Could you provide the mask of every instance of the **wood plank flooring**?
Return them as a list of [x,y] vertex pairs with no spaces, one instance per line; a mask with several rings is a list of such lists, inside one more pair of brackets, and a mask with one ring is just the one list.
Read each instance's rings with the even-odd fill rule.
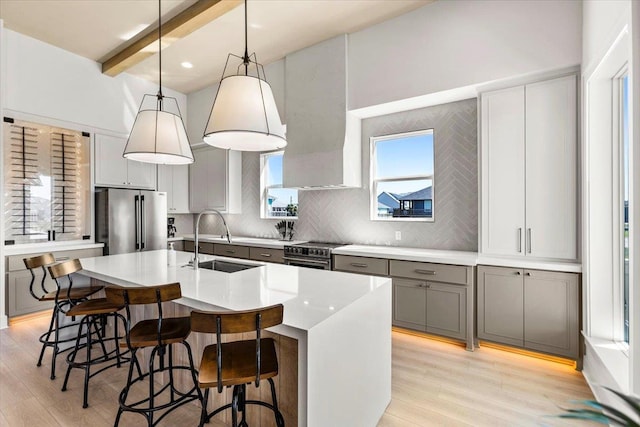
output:
[[[545,425],[557,426],[585,424],[548,417],[562,412],[561,407],[570,407],[573,400],[592,399],[592,395],[582,375],[570,366],[484,347],[472,353],[457,345],[423,338],[393,331],[393,363],[392,400],[378,426],[382,427],[441,426],[525,426]],[[66,366],[65,357],[58,357],[56,380],[49,380],[50,352],[46,352],[43,367],[35,367],[39,350],[38,336],[48,327],[48,318],[44,316],[17,323],[0,332],[0,426],[89,426],[93,427],[112,426],[117,409],[117,397],[126,379],[126,368],[113,368],[91,379],[88,409],[82,409],[82,386],[83,376],[80,370],[73,370],[67,392],[60,392]],[[172,426],[186,426],[197,425],[199,413],[195,405],[186,405],[167,417],[161,425]],[[120,426],[138,426],[144,424],[142,416],[133,414],[124,414]],[[222,426],[226,424],[214,419],[209,426]]]

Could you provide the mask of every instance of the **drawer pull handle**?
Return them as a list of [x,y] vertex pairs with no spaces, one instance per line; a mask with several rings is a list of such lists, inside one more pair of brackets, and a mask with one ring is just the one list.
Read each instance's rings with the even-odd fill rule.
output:
[[368,266],[368,264],[362,263],[350,263],[351,266],[361,268],[367,268]]
[[519,271],[515,272],[515,274],[519,276],[520,274],[521,276],[521,272]]
[[261,253],[260,256],[265,257],[271,257],[271,254],[265,253]]
[[432,287],[430,286],[432,285],[428,284],[427,283],[426,288],[430,289]]
[[226,253],[231,253],[231,254],[235,253],[235,250],[225,250]]
[[527,272],[526,275],[527,276],[531,277],[533,275],[529,272]]
[[425,286],[424,284],[420,283],[415,285],[417,286],[415,287],[417,287],[421,288]]
[[67,256],[65,257],[60,257],[56,258],[56,261],[65,261],[71,259]]
[[419,274],[432,275],[436,275],[436,271],[430,270],[416,269],[415,272]]

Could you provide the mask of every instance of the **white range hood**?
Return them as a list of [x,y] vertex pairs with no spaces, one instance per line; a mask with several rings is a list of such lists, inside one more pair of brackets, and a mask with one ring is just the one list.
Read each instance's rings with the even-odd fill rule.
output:
[[361,187],[361,119],[348,113],[347,40],[347,35],[342,35],[286,56],[285,68],[286,98],[287,146],[284,153],[283,168],[283,186],[289,188],[312,189],[324,189],[354,187]]

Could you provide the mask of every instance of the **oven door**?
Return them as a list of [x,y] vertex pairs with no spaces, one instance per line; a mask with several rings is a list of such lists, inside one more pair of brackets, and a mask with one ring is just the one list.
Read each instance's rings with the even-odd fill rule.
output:
[[292,257],[284,257],[284,261],[285,265],[318,269],[327,270],[331,270],[331,260],[329,259],[298,258]]

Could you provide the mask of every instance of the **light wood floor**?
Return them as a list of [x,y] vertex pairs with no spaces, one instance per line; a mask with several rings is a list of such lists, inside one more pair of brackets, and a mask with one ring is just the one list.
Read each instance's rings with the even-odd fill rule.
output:
[[[561,407],[570,407],[573,400],[592,399],[592,395],[581,374],[569,366],[557,363],[483,347],[472,353],[457,345],[393,332],[393,366],[392,399],[378,427],[403,426],[484,426],[577,425],[573,422],[547,417],[562,412]],[[50,353],[46,353],[43,367],[35,367],[39,350],[38,336],[49,326],[47,317],[41,317],[18,323],[0,332],[0,426],[85,426],[96,427],[112,425],[117,409],[117,396],[126,378],[126,369],[110,369],[90,380],[89,408],[82,410],[82,372],[74,369],[67,392],[60,392],[66,366],[65,357],[58,357],[57,378],[53,381],[49,380]],[[160,425],[173,426],[197,425],[199,414],[196,406],[186,405],[173,413]],[[124,414],[120,426],[138,426],[143,424],[143,417],[133,414]],[[211,427],[224,425],[213,420]]]

